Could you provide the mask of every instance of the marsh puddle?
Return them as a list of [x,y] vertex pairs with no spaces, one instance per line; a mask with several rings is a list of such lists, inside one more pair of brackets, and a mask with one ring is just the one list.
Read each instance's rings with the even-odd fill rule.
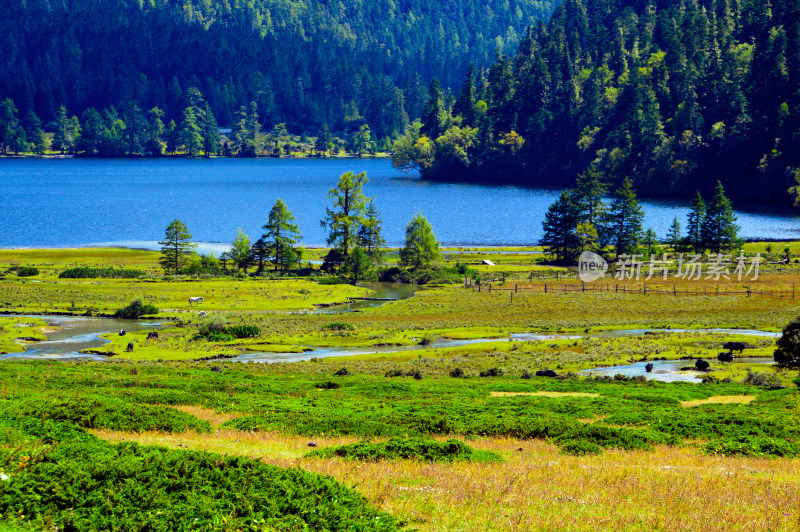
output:
[[[694,365],[695,360],[668,360],[664,361],[651,361],[653,368],[652,373],[647,373],[645,367],[648,362],[638,362],[628,365],[604,367],[582,370],[581,373],[596,376],[608,376],[613,377],[618,374],[628,377],[645,376],[645,378],[665,382],[690,382],[694,383],[701,382],[703,375],[713,375],[713,371],[709,373],[690,371],[680,371],[680,368]],[[774,364],[774,359],[763,357],[755,357],[751,358],[734,358],[733,364],[741,363],[754,364]],[[712,369],[720,366],[715,360],[707,359],[712,365]]]
[[715,328],[707,329],[639,329],[617,330],[590,332],[587,336],[603,338],[608,338],[638,336],[648,334],[688,333],[712,334],[739,335],[767,337],[777,338],[781,336],[781,332],[766,331],[751,329],[737,329]]
[[357,286],[367,288],[373,291],[368,297],[376,300],[355,300],[349,303],[328,306],[315,309],[312,313],[321,314],[337,314],[351,312],[368,308],[380,306],[384,304],[409,298],[414,295],[415,292],[420,289],[420,285],[399,283],[379,282],[372,283],[358,283]]
[[444,338],[435,338],[431,343],[424,345],[392,346],[358,347],[316,348],[307,346],[314,350],[302,353],[275,353],[269,352],[245,353],[240,356],[229,360],[240,362],[273,363],[278,362],[294,362],[308,360],[316,358],[324,358],[373,354],[389,354],[428,349],[437,349],[496,342],[527,341],[541,341],[561,339],[579,339],[583,336],[567,335],[560,335],[533,333],[515,333],[505,338],[450,339]]
[[103,334],[118,332],[123,329],[127,332],[132,332],[157,328],[161,323],[152,321],[122,320],[106,318],[66,316],[28,316],[43,319],[48,325],[60,327],[59,330],[46,333],[47,340],[42,342],[26,343],[26,350],[21,353],[12,353],[0,355],[0,359],[49,359],[86,358],[105,361],[105,357],[98,355],[82,354],[81,350],[102,346],[108,342],[99,336]]

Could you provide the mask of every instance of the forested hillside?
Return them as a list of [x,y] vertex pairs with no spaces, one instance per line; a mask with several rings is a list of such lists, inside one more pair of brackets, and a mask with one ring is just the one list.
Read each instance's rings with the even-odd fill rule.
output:
[[157,107],[166,112],[165,121],[180,120],[189,87],[200,89],[221,127],[232,125],[241,106],[255,100],[258,114],[266,125],[284,122],[291,131],[312,130],[326,123],[334,130],[359,127],[365,120],[379,137],[402,131],[409,117],[417,116],[424,102],[427,83],[435,74],[446,83],[459,81],[469,62],[488,63],[495,60],[495,50],[513,51],[526,27],[551,13],[554,0],[467,0],[436,2],[417,0],[110,0],[6,0],[0,24],[0,98],[12,98],[22,117],[32,109],[46,124],[57,117],[61,105],[78,117],[86,108],[120,107],[134,101],[143,111]]
[[521,43],[515,57],[501,57],[480,80],[471,70],[456,103],[450,107],[443,91],[434,83],[423,116],[423,125],[396,144],[395,165],[420,168],[429,178],[466,179],[557,186],[571,185],[577,175],[594,162],[612,184],[630,176],[639,192],[650,195],[684,195],[710,191],[719,178],[732,196],[788,201],[800,164],[800,3],[796,0],[565,0],[547,24],[537,24]]

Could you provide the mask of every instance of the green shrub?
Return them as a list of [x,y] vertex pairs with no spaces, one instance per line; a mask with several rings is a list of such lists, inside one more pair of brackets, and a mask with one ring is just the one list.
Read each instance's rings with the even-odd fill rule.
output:
[[764,387],[770,389],[779,389],[783,388],[782,380],[777,374],[764,372],[762,373],[756,372],[752,372],[750,368],[747,368],[747,374],[743,382],[750,385]]
[[315,384],[315,387],[319,389],[325,389],[329,390],[334,389],[338,389],[342,387],[343,386],[339,383],[332,381],[325,381],[327,382],[319,383]]
[[81,266],[65,270],[59,274],[59,278],[138,278],[147,275],[142,271],[133,269],[113,268],[96,268],[85,266]]
[[464,372],[462,368],[455,368],[451,370],[450,369],[449,376],[455,378],[460,378],[464,376]]
[[457,461],[499,462],[503,459],[497,454],[492,452],[475,450],[460,440],[450,440],[443,442],[425,438],[393,438],[385,442],[363,442],[317,450],[307,455],[314,457],[341,457],[353,460],[375,461],[404,459],[431,462],[442,462],[451,463]]
[[321,285],[330,285],[351,284],[348,280],[342,277],[324,277],[317,279],[317,283]]
[[255,325],[236,325],[234,326],[228,326],[226,329],[226,333],[236,339],[247,338],[252,338],[260,336],[261,332],[260,328]]
[[480,377],[496,377],[503,376],[503,372],[502,369],[498,368],[491,368],[489,369],[480,371]]
[[730,439],[713,441],[703,446],[703,451],[708,454],[715,454],[729,456],[781,457],[794,458],[800,456],[800,444],[783,440],[772,438],[759,437],[737,440]]
[[[4,523],[19,524],[41,530],[324,530],[339,532],[355,530],[393,531],[401,528],[395,518],[372,507],[362,495],[329,477],[292,468],[275,467],[255,460],[196,451],[172,450],[129,443],[111,444],[67,424],[29,418],[23,425],[38,436],[43,432],[61,443],[43,451],[32,444],[18,451],[32,457],[25,468],[13,468],[10,482],[0,482],[0,510]],[[0,451],[0,466],[9,472],[13,457],[9,451]]]
[[39,275],[40,272],[38,268],[30,266],[20,266],[17,270],[18,277],[27,277]]
[[159,309],[151,304],[144,304],[141,300],[137,299],[124,308],[117,310],[113,317],[127,319],[137,319],[144,315],[153,315],[159,313]]
[[343,367],[335,372],[333,376],[347,376],[351,375],[351,372],[345,367]]
[[201,432],[211,432],[210,424],[191,415],[172,408],[157,407],[132,403],[121,399],[99,396],[50,400],[40,399],[31,399],[7,406],[4,413],[6,418],[16,419],[22,417],[28,417],[36,419],[48,419],[58,422],[69,422],[84,428],[96,428],[123,431],[147,431],[184,432],[188,430],[195,430]]
[[322,330],[337,331],[353,331],[355,327],[351,324],[343,322],[332,322],[322,327]]
[[602,454],[603,448],[595,443],[582,440],[568,440],[561,447],[561,452],[565,454],[577,455],[577,456]]

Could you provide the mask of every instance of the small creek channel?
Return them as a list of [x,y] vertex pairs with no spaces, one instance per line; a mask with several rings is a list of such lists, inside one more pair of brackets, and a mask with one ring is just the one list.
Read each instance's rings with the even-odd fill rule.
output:
[[42,359],[87,358],[106,361],[107,357],[81,353],[82,350],[101,346],[108,342],[99,335],[122,331],[133,332],[157,328],[161,323],[152,321],[126,320],[107,318],[72,316],[32,315],[27,317],[41,318],[50,326],[60,327],[60,329],[46,333],[47,341],[27,343],[25,352],[0,355],[0,359]]
[[[504,338],[455,339],[436,338],[428,345],[364,347],[343,347],[331,348],[308,346],[312,350],[301,353],[247,352],[227,361],[254,363],[296,362],[310,359],[368,354],[387,354],[435,348],[446,348],[492,342],[527,341],[544,341],[558,339],[578,339],[588,336],[604,338],[639,336],[647,334],[686,333],[710,333],[778,338],[780,333],[750,329],[713,329],[640,329],[597,331],[582,335],[539,333],[514,333]],[[104,356],[80,353],[83,350],[101,346],[107,342],[99,335],[117,332],[122,329],[133,332],[157,328],[161,323],[152,321],[122,320],[107,318],[42,315],[35,316],[61,329],[47,333],[48,341],[27,344],[25,352],[0,355],[0,359],[55,359],[86,358],[94,360],[108,360]],[[645,371],[646,362],[637,362],[633,364],[582,370],[585,374],[613,376],[619,374],[633,376],[643,375],[647,378],[667,382],[700,382],[702,373],[690,371],[682,372],[679,368],[693,365],[691,360],[652,361],[654,367],[651,373]],[[371,297],[382,299],[404,299],[412,295],[419,287],[387,283],[373,283],[366,286],[376,291]],[[367,300],[317,309],[313,312],[333,314],[355,311],[387,303],[379,300]],[[733,363],[773,363],[771,358],[736,358]]]

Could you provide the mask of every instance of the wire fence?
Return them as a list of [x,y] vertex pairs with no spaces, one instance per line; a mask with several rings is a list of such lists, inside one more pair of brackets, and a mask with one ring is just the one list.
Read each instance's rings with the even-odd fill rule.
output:
[[480,292],[510,292],[513,300],[513,294],[528,292],[535,292],[547,294],[584,293],[616,293],[625,294],[691,296],[697,297],[704,296],[725,296],[768,297],[780,299],[796,299],[797,294],[794,282],[791,290],[738,289],[732,290],[725,287],[716,286],[715,289],[710,289],[706,286],[697,287],[693,290],[688,290],[684,288],[678,289],[677,285],[673,285],[672,290],[661,287],[649,288],[645,283],[640,287],[632,287],[616,283],[612,284],[596,281],[591,283],[572,284],[564,283],[546,283],[523,286],[516,285],[497,287],[490,283],[470,285],[466,288],[472,288]]

